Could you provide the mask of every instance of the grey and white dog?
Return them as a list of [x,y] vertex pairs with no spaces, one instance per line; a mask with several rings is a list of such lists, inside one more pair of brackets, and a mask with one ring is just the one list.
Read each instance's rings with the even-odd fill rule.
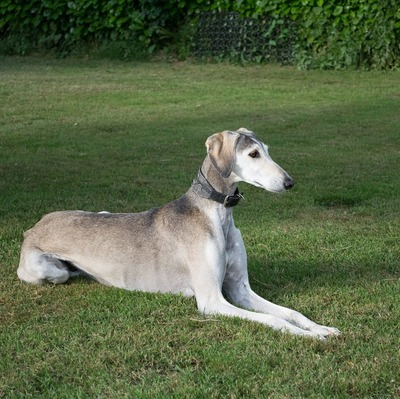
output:
[[298,335],[321,338],[339,334],[339,330],[317,324],[296,311],[276,305],[262,298],[252,291],[249,284],[246,251],[240,231],[235,227],[231,208],[243,198],[237,189],[237,183],[243,181],[272,192],[282,192],[291,188],[293,184],[291,177],[270,158],[267,147],[249,130],[242,128],[236,131],[224,131],[213,135],[206,140],[207,155],[191,187],[182,197],[161,207],[140,213],[97,213],[78,211],[62,211],[47,214],[31,229],[25,233],[21,253],[18,275],[21,280],[37,284],[48,282],[59,284],[65,282],[79,271],[88,274],[101,283],[129,290],[171,293],[180,293],[186,296],[195,296],[199,312],[206,314],[217,314],[238,317],[262,323],[275,329]]

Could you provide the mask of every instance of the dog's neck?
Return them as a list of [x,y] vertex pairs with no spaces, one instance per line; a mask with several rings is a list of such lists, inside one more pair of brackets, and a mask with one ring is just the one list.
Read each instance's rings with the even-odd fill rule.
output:
[[192,187],[196,194],[201,197],[222,205],[227,208],[237,205],[241,199],[243,199],[237,188],[237,184],[233,182],[233,179],[223,178],[207,157],[199,171],[197,176],[192,185]]
[[204,176],[208,181],[214,188],[216,190],[227,195],[233,195],[235,192],[237,187],[237,183],[233,182],[231,176],[227,178],[223,178],[217,170],[213,164],[208,155],[204,161],[202,165],[200,170],[201,170]]

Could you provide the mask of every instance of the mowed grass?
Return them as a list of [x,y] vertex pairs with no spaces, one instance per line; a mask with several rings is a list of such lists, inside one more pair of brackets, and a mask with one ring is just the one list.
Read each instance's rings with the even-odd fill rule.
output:
[[[154,63],[133,64],[102,61],[0,58],[0,398],[397,398],[400,394],[399,362],[400,334],[400,229],[399,225],[400,79],[399,73],[302,71],[272,66],[239,67],[225,64],[205,65]],[[271,156],[295,178],[297,184],[291,192],[278,196],[244,184],[240,186],[247,200],[235,210],[235,220],[244,237],[248,253],[250,280],[255,291],[272,301],[299,310],[317,322],[340,328],[343,335],[323,342],[290,336],[251,322],[220,317],[206,318],[197,314],[195,300],[177,296],[124,291],[79,278],[60,286],[33,286],[21,283],[16,277],[22,233],[47,212],[64,209],[123,212],[140,211],[163,204],[185,193],[205,155],[204,141],[211,133],[243,126],[255,131],[270,147]]]

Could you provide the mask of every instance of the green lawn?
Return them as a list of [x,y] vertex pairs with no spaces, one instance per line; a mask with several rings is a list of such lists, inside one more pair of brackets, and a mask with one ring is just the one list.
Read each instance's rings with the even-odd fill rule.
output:
[[[64,60],[0,57],[0,398],[395,398],[400,396],[400,205],[400,77],[399,73],[302,71],[272,66],[241,67],[224,64],[205,65],[154,63],[135,64],[89,60]],[[317,322],[338,327],[344,334],[323,342],[285,335],[251,322],[219,317],[207,319],[197,313],[194,299],[165,295],[122,291],[79,278],[60,286],[33,286],[20,283],[16,276],[22,233],[47,212],[63,209],[133,212],[164,204],[186,192],[205,155],[204,141],[211,133],[244,126],[256,132],[270,147],[271,156],[296,179],[296,187],[288,194],[276,195],[242,184],[246,202],[235,209],[235,221],[243,234],[248,253],[250,277],[254,290],[272,301],[298,310]]]

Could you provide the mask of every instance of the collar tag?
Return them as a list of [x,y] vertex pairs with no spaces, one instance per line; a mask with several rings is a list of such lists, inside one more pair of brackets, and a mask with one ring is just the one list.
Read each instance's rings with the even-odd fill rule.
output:
[[240,200],[244,200],[242,193],[239,193],[238,189],[237,189],[234,195],[228,196],[226,196],[223,203],[224,207],[232,207],[238,205]]

